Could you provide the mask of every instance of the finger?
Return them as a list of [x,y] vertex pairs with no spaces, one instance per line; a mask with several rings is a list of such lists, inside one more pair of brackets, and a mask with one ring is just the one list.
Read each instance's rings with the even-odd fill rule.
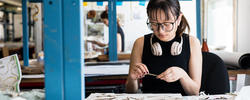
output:
[[143,71],[138,67],[140,66],[136,66],[135,70],[136,68],[136,73],[140,76],[144,75],[143,74]]
[[140,71],[138,71],[138,67],[137,69],[136,67],[132,69],[131,72],[131,73],[134,78],[132,79],[136,78],[134,79],[138,79],[140,76]]
[[146,73],[146,72],[143,66],[144,65],[139,64],[137,65],[138,69],[140,69],[141,72],[144,76]]
[[159,79],[166,81],[167,82],[171,82],[175,81],[171,78],[173,77],[167,77],[165,76]]
[[139,65],[143,66],[143,68],[146,74],[150,72],[149,71],[145,64],[141,64]]
[[129,75],[132,79],[137,80],[139,78],[138,71],[137,73],[136,69],[132,69],[129,73]]
[[166,70],[166,74],[168,74],[172,72],[172,69],[170,68]]
[[136,70],[134,74],[135,74],[136,79],[139,79],[141,77],[140,73]]
[[177,81],[177,79],[173,77],[172,77],[170,78],[169,78],[168,82],[173,82]]
[[164,78],[166,76],[167,72],[167,70],[161,73],[161,74],[156,77],[158,78]]
[[172,72],[172,68],[168,68],[167,70],[160,74],[158,78],[161,78],[165,76],[166,75],[167,75]]
[[172,82],[172,81],[171,77],[169,77],[163,76],[165,77],[161,77],[160,79],[165,81],[168,82]]
[[178,77],[172,76],[171,77],[167,77],[166,80],[168,82],[174,82],[178,80]]
[[166,73],[166,77],[172,77],[173,75],[173,73],[169,72],[170,73]]

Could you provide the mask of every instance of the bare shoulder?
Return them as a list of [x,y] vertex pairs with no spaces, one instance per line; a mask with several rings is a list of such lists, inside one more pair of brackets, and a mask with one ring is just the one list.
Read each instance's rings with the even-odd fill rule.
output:
[[143,46],[144,42],[144,37],[139,37],[139,39],[138,37],[134,43],[132,53],[134,55],[140,55],[142,52],[143,47],[144,45]]
[[190,43],[190,45],[193,46],[198,46],[199,48],[200,44],[200,41],[198,40],[199,39],[193,36],[189,35],[190,39],[189,37],[190,41],[189,39]]
[[143,36],[138,38],[137,38],[134,44],[134,46],[142,46],[140,45],[144,44],[144,37]]

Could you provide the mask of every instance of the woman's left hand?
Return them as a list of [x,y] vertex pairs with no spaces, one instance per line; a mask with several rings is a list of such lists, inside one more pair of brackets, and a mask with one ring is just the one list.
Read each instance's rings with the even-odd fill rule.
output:
[[156,77],[167,82],[174,82],[182,78],[183,78],[183,77],[186,73],[182,68],[176,67],[171,67],[169,68],[165,71]]

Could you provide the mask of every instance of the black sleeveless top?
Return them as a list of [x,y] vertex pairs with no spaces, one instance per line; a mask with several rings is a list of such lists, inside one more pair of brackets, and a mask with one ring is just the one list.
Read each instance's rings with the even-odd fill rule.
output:
[[124,37],[124,33],[122,29],[118,24],[117,26],[117,33],[121,35],[121,39],[122,45],[121,51],[124,52],[125,42]]
[[[180,55],[174,56],[172,56],[170,52],[172,43],[175,41],[176,41],[180,42],[181,38],[177,36],[172,40],[167,42],[162,41],[160,40],[155,36],[153,37],[152,42],[153,43],[157,42],[160,43],[162,50],[162,56],[154,56],[151,51],[150,38],[152,34],[148,34],[144,36],[144,43],[142,59],[142,63],[146,65],[150,73],[159,75],[160,74],[170,67],[175,66],[179,67],[183,69],[188,73],[188,69],[190,56],[190,51],[189,36],[188,34],[184,34],[182,35],[183,39],[182,51]],[[157,77],[146,75],[142,80],[142,89],[143,93],[181,93],[182,95],[186,95],[186,94],[183,89],[179,80],[178,81],[169,83],[165,81],[155,78]]]

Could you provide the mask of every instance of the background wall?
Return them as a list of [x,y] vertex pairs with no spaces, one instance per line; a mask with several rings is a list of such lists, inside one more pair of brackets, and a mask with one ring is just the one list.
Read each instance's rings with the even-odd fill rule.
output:
[[250,50],[249,40],[250,34],[250,15],[249,11],[250,7],[250,0],[238,0],[238,29],[237,44],[238,44],[237,51],[240,52],[248,52],[249,54]]
[[[146,34],[151,33],[146,24],[147,18],[146,10],[147,2],[144,4],[140,2],[122,2],[122,4],[121,6],[117,6],[117,13],[118,17],[120,20],[121,25],[124,31],[125,37],[125,50],[126,52],[130,52],[132,49],[134,41],[138,38],[145,35]],[[196,0],[191,0],[193,1],[182,1],[180,2],[181,6],[181,10],[187,19],[190,25],[191,29],[190,35],[196,36]],[[107,2],[105,2],[104,1],[103,6],[97,6],[97,3],[95,2],[88,2],[87,6],[85,5],[84,7],[85,15],[88,10],[93,10],[101,11],[105,10],[105,6],[107,5]],[[102,40],[106,43],[108,43],[108,27],[104,26],[104,40]]]

